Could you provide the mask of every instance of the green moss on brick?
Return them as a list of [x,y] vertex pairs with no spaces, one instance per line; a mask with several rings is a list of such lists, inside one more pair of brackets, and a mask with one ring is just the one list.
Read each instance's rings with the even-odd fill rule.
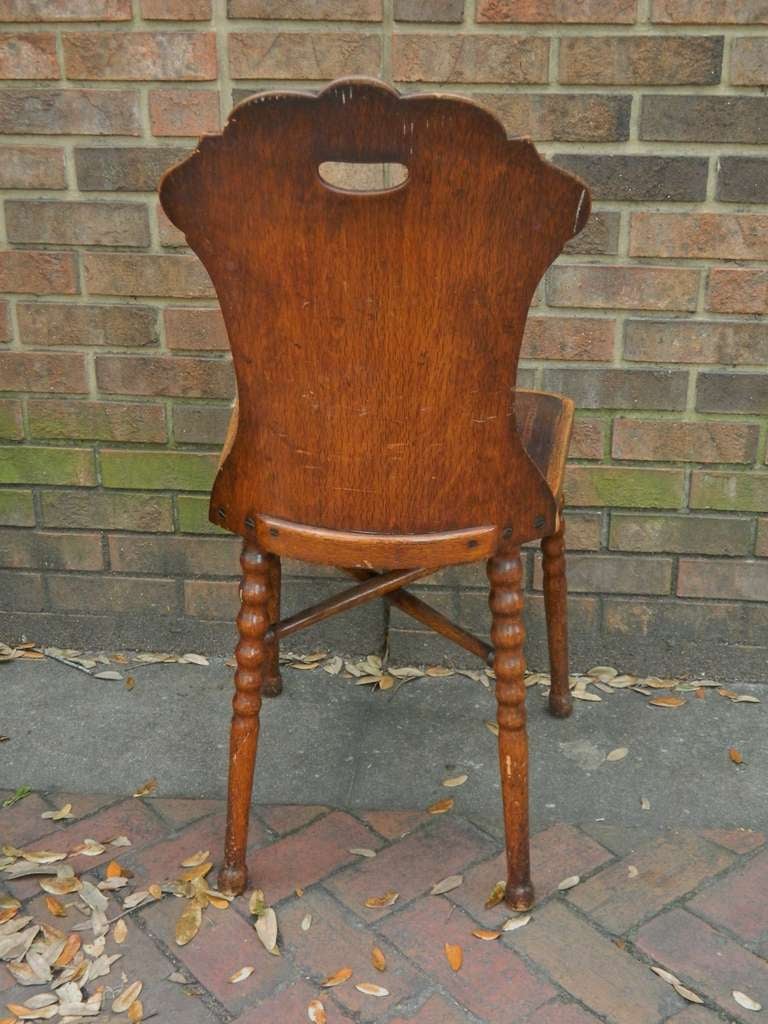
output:
[[691,499],[690,503],[692,508],[701,508],[732,511],[768,512],[768,472],[756,473],[694,472],[692,478]]
[[207,497],[199,497],[180,494],[177,498],[178,527],[180,532],[187,533],[209,533],[222,534],[222,529],[211,522],[208,517],[209,501]]
[[209,491],[215,475],[218,459],[216,455],[191,452],[164,451],[160,452],[145,452],[121,450],[100,451],[100,459],[103,483],[106,487],[132,489],[155,490]]
[[17,445],[0,447],[0,483],[25,484],[77,485],[84,486],[95,485],[94,452],[90,449]]
[[683,503],[685,470],[597,466],[570,466],[567,472],[564,491],[567,503],[576,506],[597,506],[639,508],[679,508]]
[[28,490],[14,490],[9,489],[0,491],[0,525],[9,526],[34,526],[35,520],[32,492]]

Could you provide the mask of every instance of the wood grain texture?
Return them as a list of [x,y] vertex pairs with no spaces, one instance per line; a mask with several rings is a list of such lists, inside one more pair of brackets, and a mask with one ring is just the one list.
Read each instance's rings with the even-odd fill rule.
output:
[[567,622],[567,590],[565,552],[565,516],[561,506],[557,531],[541,541],[542,550],[543,584],[549,654],[551,682],[549,700],[549,709],[552,716],[564,718],[571,715],[573,706],[569,682],[568,635]]
[[[279,639],[273,629],[271,628],[266,637],[267,647],[267,659],[262,691],[264,697],[272,697],[279,696],[283,689],[283,682],[280,670],[279,655]],[[270,624],[273,628],[280,620],[281,592],[281,562],[279,556],[273,554],[269,555],[269,599],[267,603],[267,610]]]

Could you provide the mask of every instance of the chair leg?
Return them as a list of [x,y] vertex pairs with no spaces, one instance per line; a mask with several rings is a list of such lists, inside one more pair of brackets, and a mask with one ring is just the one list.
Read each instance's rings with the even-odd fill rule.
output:
[[568,635],[567,630],[567,586],[564,537],[565,529],[565,519],[561,506],[557,531],[550,536],[542,539],[544,600],[546,613],[551,682],[549,700],[549,711],[554,717],[564,718],[572,715],[573,705],[569,684]]
[[269,557],[253,543],[245,540],[240,559],[243,572],[241,587],[241,607],[237,620],[240,638],[235,653],[237,666],[234,679],[236,691],[233,700],[233,715],[231,724],[227,823],[223,866],[219,874],[218,883],[221,891],[230,894],[241,894],[248,883],[245,858],[255,759],[258,739],[262,681],[267,655],[264,637],[269,625],[267,606],[269,598]]
[[487,568],[490,585],[490,606],[492,613],[491,639],[494,649],[494,667],[496,678],[497,716],[499,728],[499,750],[507,861],[507,882],[505,900],[514,910],[526,910],[532,906],[534,897],[530,876],[528,805],[528,756],[525,703],[526,689],[524,681],[525,663],[523,651],[525,632],[522,620],[523,599],[522,584],[523,571],[519,548],[513,548],[490,559]]
[[[279,658],[279,641],[272,633],[268,640],[268,652],[265,675],[262,692],[264,697],[275,697],[281,694],[283,689],[283,683],[280,671]],[[270,625],[279,622],[280,616],[281,581],[281,564],[279,556],[269,553],[269,588],[270,592],[267,607]]]

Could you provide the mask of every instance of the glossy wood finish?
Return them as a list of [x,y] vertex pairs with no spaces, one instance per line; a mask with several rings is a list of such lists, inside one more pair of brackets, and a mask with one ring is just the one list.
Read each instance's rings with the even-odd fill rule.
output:
[[[448,94],[403,96],[375,80],[344,80],[315,94],[278,92],[256,95],[236,108],[221,135],[204,137],[193,154],[166,174],[161,187],[162,207],[206,266],[217,292],[231,345],[238,393],[211,498],[211,521],[246,538],[230,774],[230,811],[222,886],[237,892],[245,883],[244,851],[261,694],[279,693],[279,638],[378,595],[496,666],[499,740],[509,875],[506,900],[518,910],[531,904],[528,850],[527,770],[520,544],[542,538],[552,667],[552,711],[564,715],[568,701],[562,524],[558,509],[574,405],[560,396],[515,390],[516,371],[529,303],[546,268],[587,221],[591,202],[584,183],[540,159],[530,139],[508,139],[495,117],[469,101]],[[441,566],[488,559],[493,619],[491,648],[401,587]],[[358,587],[280,622],[279,585],[281,556],[340,566],[362,582]],[[408,169],[404,182],[371,192],[348,191],[322,180],[318,167],[324,162],[401,163]]]
[[243,892],[247,883],[245,856],[254,768],[259,732],[259,716],[262,699],[262,684],[268,653],[264,638],[269,626],[268,606],[270,591],[269,581],[270,563],[268,555],[246,540],[240,558],[243,574],[241,585],[241,607],[237,620],[240,639],[235,652],[237,666],[234,679],[235,687],[231,728],[228,794],[228,812],[223,866],[219,874],[218,883],[222,892],[237,894]]
[[498,743],[507,858],[507,872],[506,903],[516,910],[527,910],[532,906],[534,894],[530,876],[528,793],[528,747],[526,729],[526,700],[524,645],[525,631],[522,619],[523,601],[523,570],[519,548],[505,547],[488,562],[487,570],[490,586],[489,602],[492,615],[491,638],[495,650],[494,667],[496,678],[497,718],[499,729]]
[[565,553],[565,517],[561,507],[558,528],[555,533],[541,541],[543,560],[543,583],[549,654],[551,683],[549,699],[549,712],[556,717],[564,718],[571,715],[573,706],[569,683],[569,669],[567,623],[567,591]]

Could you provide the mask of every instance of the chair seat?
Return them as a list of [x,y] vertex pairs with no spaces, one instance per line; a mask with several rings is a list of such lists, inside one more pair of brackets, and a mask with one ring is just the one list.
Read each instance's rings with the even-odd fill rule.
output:
[[564,473],[574,414],[574,403],[569,399],[557,394],[519,388],[516,392],[516,421],[518,433],[528,454],[546,480],[556,498],[560,494]]

